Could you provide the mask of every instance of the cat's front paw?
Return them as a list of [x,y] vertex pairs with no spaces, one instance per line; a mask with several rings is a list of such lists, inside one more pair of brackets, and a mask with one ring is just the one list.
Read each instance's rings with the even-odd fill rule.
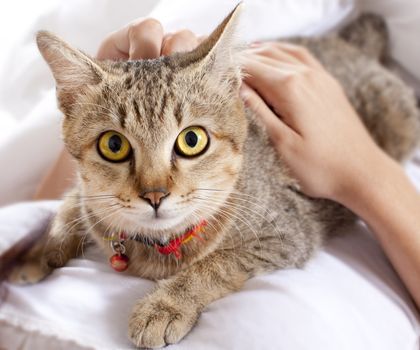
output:
[[44,269],[44,267],[40,265],[40,263],[36,261],[28,261],[24,263],[15,267],[9,275],[8,280],[10,283],[22,285],[31,284],[37,283],[46,277],[51,271]]
[[148,348],[159,348],[169,344],[173,344],[178,342],[189,332],[196,322],[199,314],[196,308],[191,305],[181,304],[177,304],[170,296],[152,295],[138,302],[134,308],[129,324],[129,335],[130,339],[137,347]]
[[18,284],[23,285],[36,283],[42,280],[51,273],[54,268],[60,267],[64,265],[64,260],[62,255],[57,251],[51,251],[47,253],[39,256],[32,256],[28,259],[24,259],[22,263],[16,266],[9,275],[8,281],[14,284]]

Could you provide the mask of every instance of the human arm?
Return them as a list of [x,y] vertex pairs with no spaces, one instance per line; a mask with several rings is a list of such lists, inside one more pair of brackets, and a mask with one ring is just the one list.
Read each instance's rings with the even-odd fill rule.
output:
[[310,196],[328,198],[341,203],[361,217],[372,229],[376,237],[417,304],[420,307],[420,196],[405,175],[402,168],[379,148],[371,138],[336,80],[332,78],[307,50],[290,44],[273,43],[255,45],[247,50],[243,58],[246,75],[242,95],[248,107],[255,111],[265,124],[274,145],[299,181],[304,192]]

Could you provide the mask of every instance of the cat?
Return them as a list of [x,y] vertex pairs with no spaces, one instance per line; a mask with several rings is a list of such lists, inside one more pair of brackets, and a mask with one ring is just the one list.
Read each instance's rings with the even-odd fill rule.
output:
[[[129,322],[129,338],[138,347],[155,348],[178,342],[191,330],[203,309],[213,301],[239,289],[251,276],[279,269],[302,267],[337,226],[355,219],[354,215],[342,206],[327,200],[310,198],[299,191],[299,184],[290,174],[269,141],[263,125],[243,104],[239,96],[241,82],[240,49],[235,40],[235,32],[241,7],[232,11],[208,38],[193,51],[150,60],[101,62],[71,47],[59,38],[47,32],[38,32],[37,43],[56,80],[59,109],[64,113],[63,138],[67,149],[78,163],[78,184],[65,197],[47,235],[22,258],[22,264],[11,273],[10,280],[19,283],[34,283],[79,254],[84,243],[100,245],[115,269],[158,281],[155,290],[136,303]],[[378,144],[395,159],[403,160],[416,145],[420,128],[420,118],[413,92],[379,62],[386,58],[386,28],[381,20],[371,15],[364,15],[337,34],[320,38],[292,39],[308,48],[341,83],[348,97]]]

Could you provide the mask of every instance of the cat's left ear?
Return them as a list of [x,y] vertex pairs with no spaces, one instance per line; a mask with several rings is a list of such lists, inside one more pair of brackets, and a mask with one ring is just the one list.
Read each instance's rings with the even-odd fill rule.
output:
[[95,85],[101,82],[105,74],[102,68],[90,57],[77,49],[73,48],[60,38],[46,31],[39,31],[36,38],[39,50],[50,67],[56,82],[57,90],[57,96],[59,101],[60,107],[64,108],[74,103],[77,95],[82,91],[84,87],[91,85]]
[[226,87],[229,91],[236,91],[240,86],[241,78],[239,54],[243,46],[239,44],[239,39],[237,34],[240,15],[243,9],[243,4],[239,3],[223,21],[218,26],[210,35],[207,39],[200,44],[196,49],[184,55],[185,64],[192,68],[195,67],[206,75],[210,81],[218,85],[218,88]]

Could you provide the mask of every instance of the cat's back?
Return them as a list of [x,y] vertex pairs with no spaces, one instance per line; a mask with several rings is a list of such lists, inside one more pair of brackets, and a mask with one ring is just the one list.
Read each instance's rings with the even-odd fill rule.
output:
[[[362,43],[368,47],[357,47],[350,43],[359,39],[352,32],[371,30],[373,34],[378,22],[376,17],[372,18],[361,18],[361,24],[356,21],[343,31],[347,37],[336,36],[308,39],[295,39],[294,41],[306,46],[341,84],[350,101],[377,143],[390,155],[399,160],[408,156],[417,143],[420,127],[420,120],[415,98],[412,91],[396,76],[380,64],[379,60],[382,56],[385,45],[369,47],[369,43]],[[337,226],[354,218],[350,212],[341,206],[330,201],[309,198],[300,192],[297,182],[292,176],[268,137],[265,128],[257,117],[247,110],[248,126],[248,136],[244,149],[244,162],[236,191],[248,199],[248,214],[262,226],[272,221],[282,230],[295,232],[291,239],[296,240],[306,240],[315,247],[322,241],[323,237]]]
[[414,91],[385,65],[389,62],[388,51],[388,35],[384,21],[376,15],[366,14],[350,24],[337,34],[318,38],[299,38],[291,39],[292,42],[305,46],[340,83],[353,106],[378,145],[394,158],[401,161],[407,158],[418,143],[420,136],[420,115]]

